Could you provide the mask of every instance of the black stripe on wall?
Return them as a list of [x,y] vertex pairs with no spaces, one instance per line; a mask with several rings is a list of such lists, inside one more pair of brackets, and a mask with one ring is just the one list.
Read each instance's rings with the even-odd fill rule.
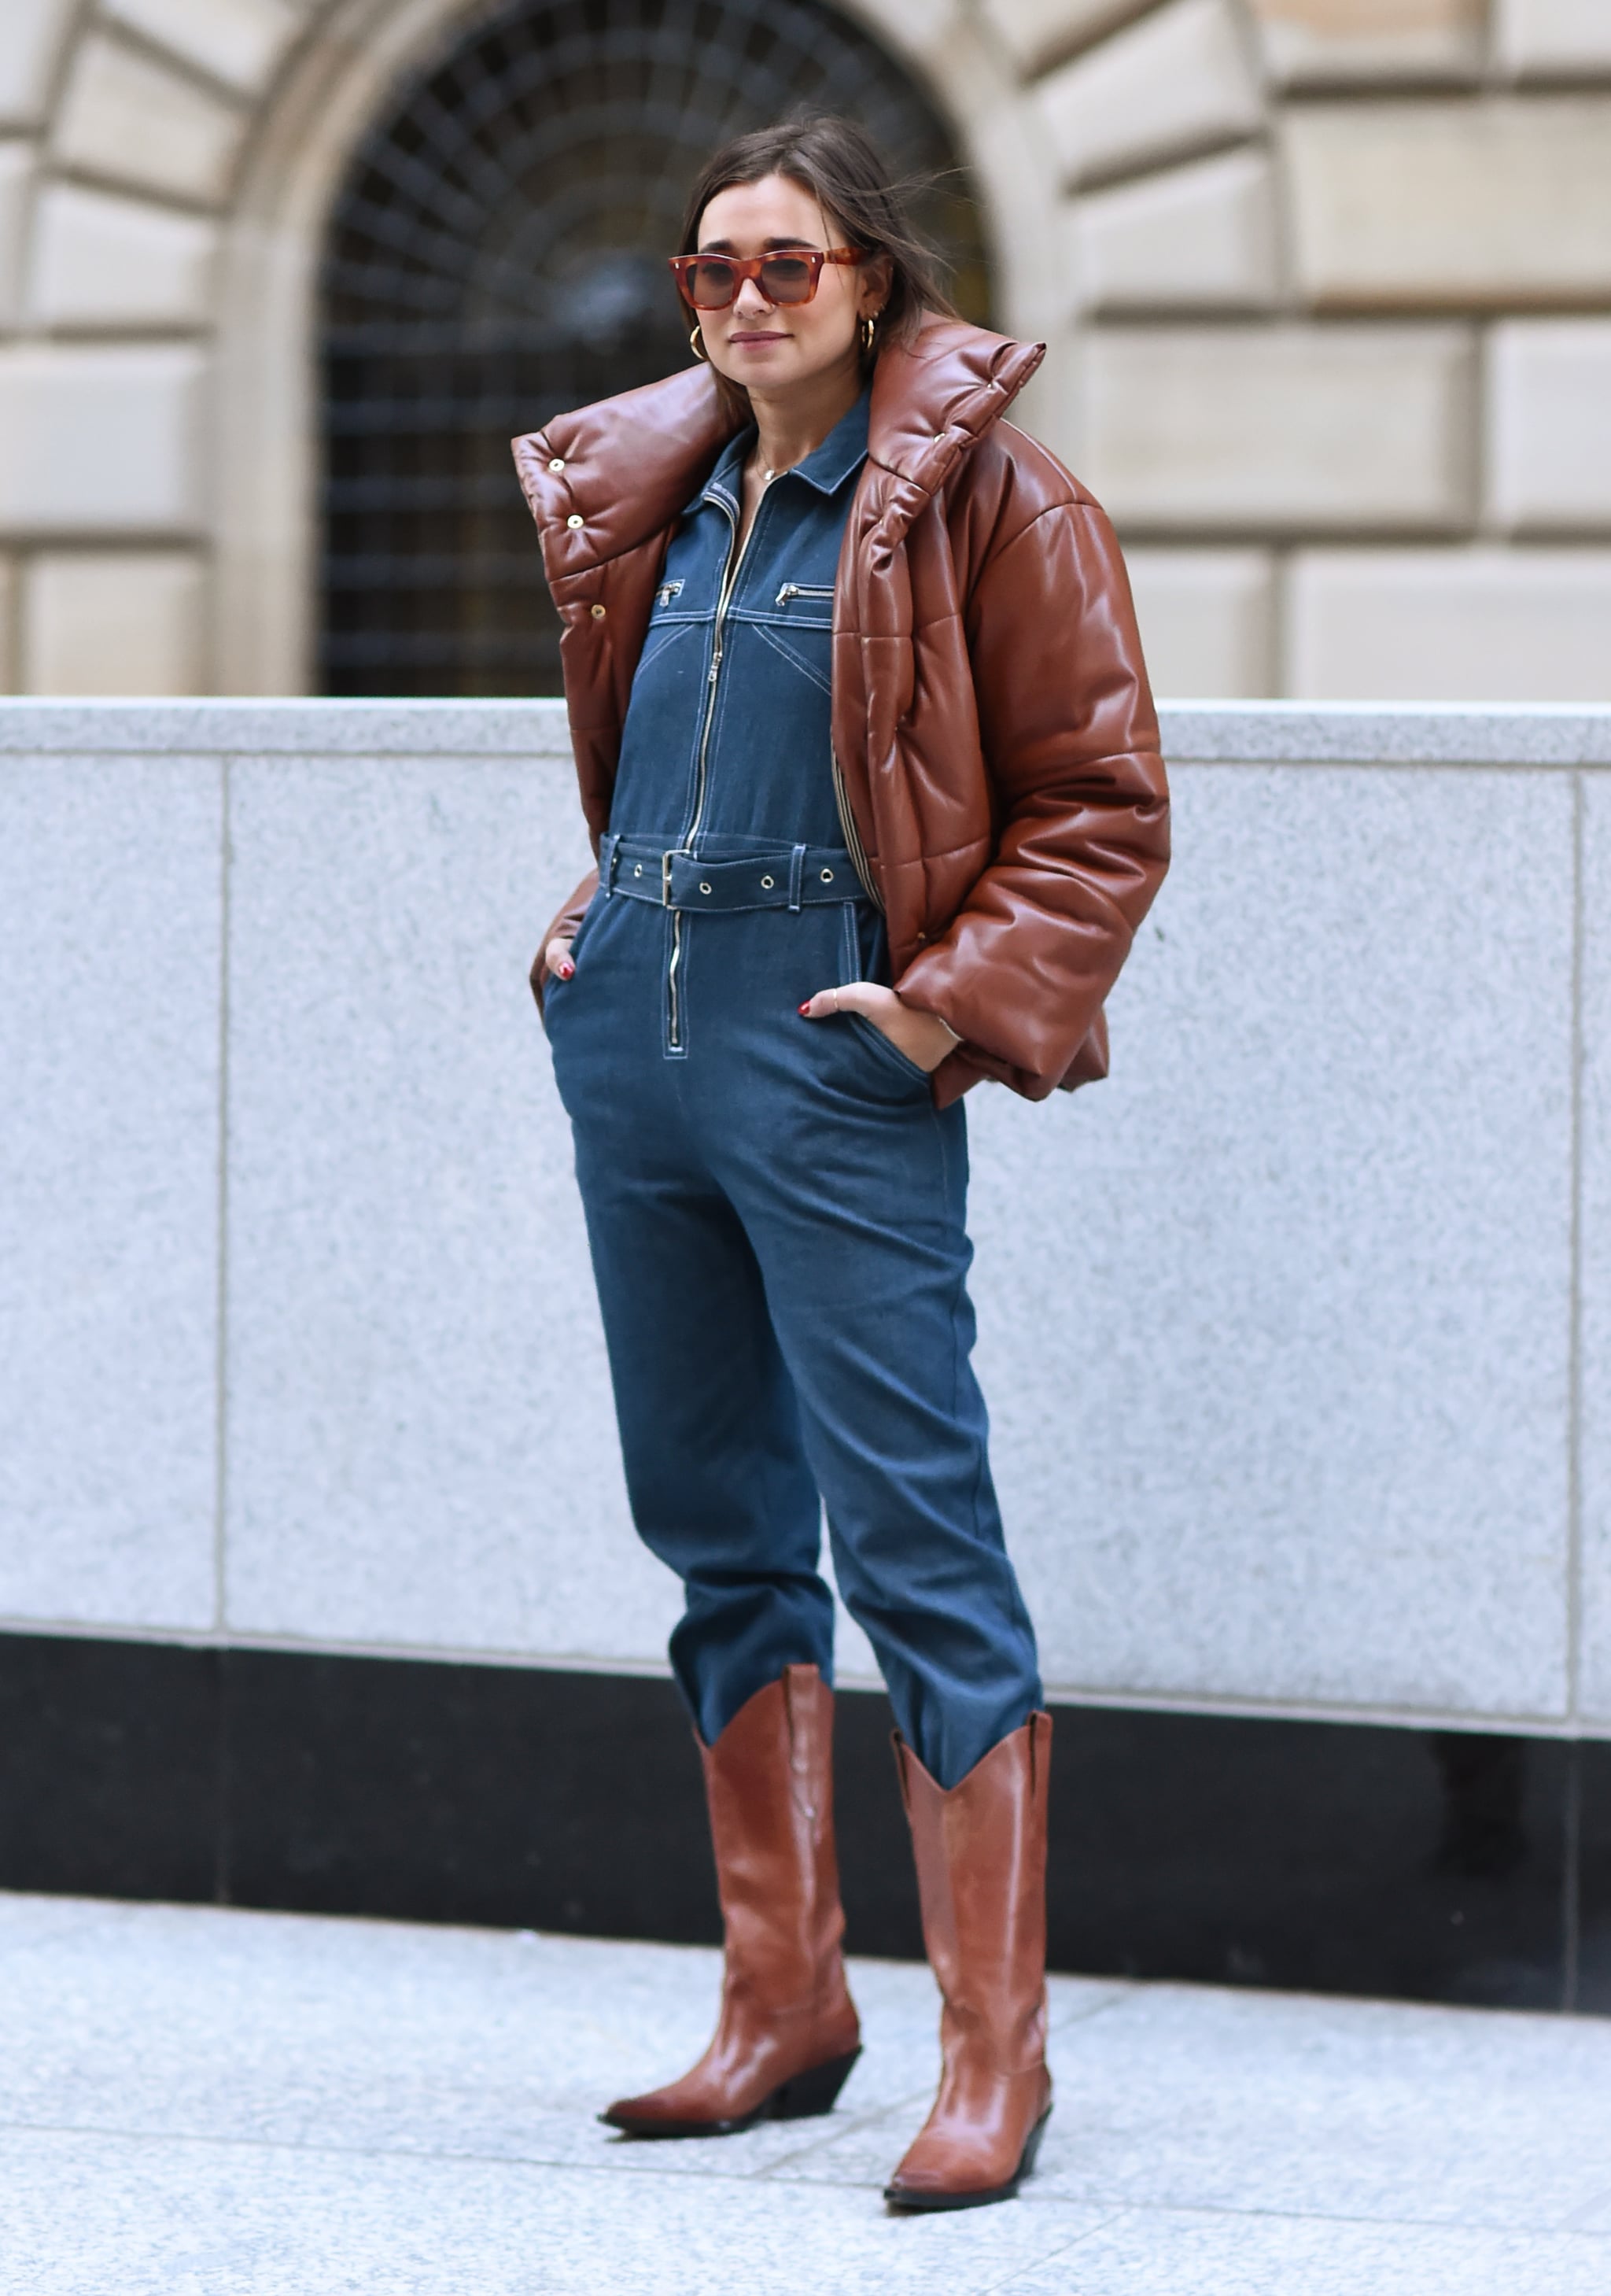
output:
[[[0,1635],[0,1887],[711,1942],[720,1937],[697,1759],[675,1689],[664,1680],[589,1673]],[[1051,1788],[1051,1960],[1059,1969],[1509,2005],[1611,2010],[1611,1743],[1065,1707],[1057,1710]],[[838,1700],[837,1767],[841,1860],[851,1950],[911,1958],[921,1953],[916,1900],[881,1695],[849,1692]]]

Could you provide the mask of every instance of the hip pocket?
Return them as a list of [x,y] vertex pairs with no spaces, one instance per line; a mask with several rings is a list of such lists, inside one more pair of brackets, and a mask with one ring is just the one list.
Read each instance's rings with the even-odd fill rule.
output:
[[[550,1025],[552,1015],[575,995],[579,969],[568,980],[552,972],[544,972],[541,1014],[545,1032],[552,1033]],[[607,898],[601,888],[593,894],[569,943],[569,953],[573,967],[578,967],[584,945],[592,936],[593,929]]]
[[928,1092],[931,1082],[930,1074],[911,1059],[872,1021],[862,1014],[853,1013],[842,1016],[849,1021],[853,1034],[915,1088]]
[[601,887],[594,892],[585,908],[569,944],[569,954],[573,965],[577,965],[585,945],[591,936],[594,925],[602,910],[608,897]]

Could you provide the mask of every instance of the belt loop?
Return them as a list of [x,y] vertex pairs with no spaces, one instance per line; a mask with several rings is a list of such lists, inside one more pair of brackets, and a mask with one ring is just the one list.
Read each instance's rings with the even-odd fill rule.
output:
[[619,858],[620,834],[606,832],[601,840],[600,855],[601,867],[601,882],[607,898],[611,895]]
[[801,906],[802,882],[807,847],[804,844],[796,844],[792,849],[789,877],[789,906],[791,912],[797,912]]

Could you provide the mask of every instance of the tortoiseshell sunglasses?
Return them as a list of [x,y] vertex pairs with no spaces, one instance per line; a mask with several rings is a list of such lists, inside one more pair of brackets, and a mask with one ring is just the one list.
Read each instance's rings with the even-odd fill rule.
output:
[[863,258],[861,250],[839,249],[777,251],[749,258],[700,253],[669,258],[668,262],[685,300],[696,310],[713,311],[731,306],[744,281],[754,279],[767,300],[774,305],[800,305],[815,297],[823,264],[856,264]]

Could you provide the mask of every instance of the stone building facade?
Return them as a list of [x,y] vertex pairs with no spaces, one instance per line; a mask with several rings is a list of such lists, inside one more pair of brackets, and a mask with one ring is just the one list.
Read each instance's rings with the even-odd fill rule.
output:
[[[1611,0],[845,0],[843,12],[887,53],[947,125],[977,185],[998,324],[1051,345],[1025,415],[1109,505],[1127,544],[1157,685],[1177,695],[1611,700]],[[488,12],[464,0],[6,0],[0,29],[0,689],[37,693],[307,691],[319,677],[320,422],[317,282],[333,203],[355,152],[401,86]]]

